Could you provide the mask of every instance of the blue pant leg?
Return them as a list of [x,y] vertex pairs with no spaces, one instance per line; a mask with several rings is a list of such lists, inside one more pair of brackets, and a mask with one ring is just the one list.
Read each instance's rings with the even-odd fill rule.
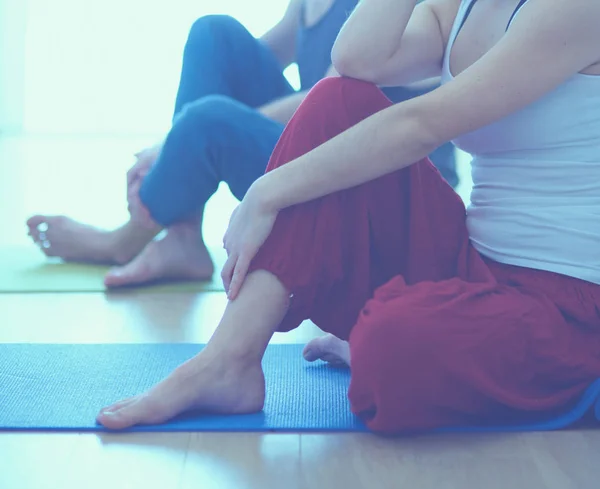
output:
[[214,95],[187,105],[178,118],[166,139],[159,159],[144,180],[140,192],[140,197],[155,221],[166,227],[193,217],[202,209],[221,181],[226,182],[234,195],[241,200],[252,183],[264,173],[270,156],[285,126],[263,116],[253,108],[226,96]]
[[257,107],[277,98],[293,93],[293,89],[287,81],[282,72],[282,68],[272,51],[259,40],[252,36],[244,26],[232,17],[223,15],[209,15],[200,18],[195,22],[190,30],[183,54],[182,67],[174,114],[177,115],[186,105],[206,96],[219,94],[234,98],[252,107]]

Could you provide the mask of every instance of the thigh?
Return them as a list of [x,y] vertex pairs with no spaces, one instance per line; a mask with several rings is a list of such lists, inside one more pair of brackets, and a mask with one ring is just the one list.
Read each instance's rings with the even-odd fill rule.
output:
[[353,377],[349,395],[354,412],[362,417],[372,429],[384,432],[402,432],[463,425],[518,424],[550,414],[571,405],[600,373],[600,365],[585,333],[574,324],[569,324],[552,300],[536,291],[499,284],[494,281],[470,283],[456,278],[440,282],[425,282],[410,286],[400,277],[380,288],[361,313],[350,339]]
[[256,38],[239,22],[231,17],[222,15],[210,15],[198,19],[192,27],[185,48],[180,83],[175,110],[176,114],[186,105],[206,96],[215,95],[229,96],[251,107],[257,107],[294,92],[283,74],[282,69],[273,53],[266,45]]

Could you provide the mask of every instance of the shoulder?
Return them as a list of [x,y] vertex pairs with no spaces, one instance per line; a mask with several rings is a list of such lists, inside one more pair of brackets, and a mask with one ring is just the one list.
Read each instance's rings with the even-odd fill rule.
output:
[[[528,71],[537,72],[541,75],[551,79],[562,80],[600,61],[600,2],[596,0],[528,0],[515,17],[503,39],[495,50],[490,51],[490,57],[501,56],[507,58],[508,68],[514,70],[522,69],[522,63],[529,61],[531,65]],[[511,54],[516,61],[508,64],[508,58]]]
[[536,101],[600,59],[600,2],[596,0],[528,0],[515,18],[507,32],[498,43],[476,62],[451,81],[440,88],[422,97],[414,104],[432,129],[436,140],[446,141],[494,122]]
[[577,38],[584,39],[589,37],[600,38],[600,3],[596,0],[528,0],[519,11],[507,32],[507,37],[511,37],[515,32],[521,35],[528,33],[531,37],[544,38],[550,38],[555,37],[559,39],[570,38]]

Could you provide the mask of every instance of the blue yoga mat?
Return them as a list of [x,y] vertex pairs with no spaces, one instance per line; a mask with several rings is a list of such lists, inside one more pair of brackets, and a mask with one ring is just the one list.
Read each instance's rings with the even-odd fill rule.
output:
[[[203,345],[181,344],[54,345],[36,344],[0,344],[0,430],[51,430],[106,431],[95,423],[95,416],[100,408],[122,398],[142,392],[163,378],[177,366],[197,353]],[[267,385],[267,397],[264,411],[258,414],[230,416],[187,415],[164,425],[136,427],[132,431],[212,431],[297,432],[351,432],[366,431],[364,425],[350,413],[346,393],[350,377],[348,370],[331,368],[323,364],[307,364],[302,360],[302,345],[271,345],[263,359]],[[507,426],[454,428],[449,431],[521,431],[558,429],[571,425],[593,409],[596,417],[600,420],[600,380],[591,386],[577,405],[566,414],[525,426]]]

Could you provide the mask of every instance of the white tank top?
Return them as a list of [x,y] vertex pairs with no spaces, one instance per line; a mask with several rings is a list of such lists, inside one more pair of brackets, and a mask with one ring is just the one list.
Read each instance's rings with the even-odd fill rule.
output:
[[[600,76],[577,74],[547,95],[519,111],[494,123],[462,136],[453,141],[457,147],[472,155],[472,173],[473,187],[470,205],[467,210],[467,225],[473,245],[481,254],[501,263],[549,271],[600,284]],[[449,59],[452,46],[473,0],[463,0],[448,41],[443,67],[442,83],[453,80]]]

